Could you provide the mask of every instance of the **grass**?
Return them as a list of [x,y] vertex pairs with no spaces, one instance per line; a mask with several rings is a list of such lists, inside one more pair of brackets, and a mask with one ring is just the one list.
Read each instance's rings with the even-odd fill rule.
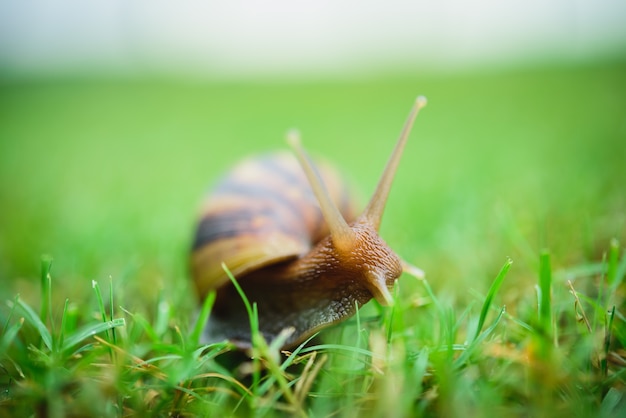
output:
[[[0,409],[6,416],[114,416],[139,415],[272,416],[280,415],[311,416],[359,416],[365,413],[377,416],[483,415],[492,411],[502,414],[551,416],[558,414],[613,416],[624,408],[624,317],[606,302],[615,295],[604,293],[610,286],[605,271],[626,271],[626,257],[603,263],[596,300],[571,288],[571,294],[551,305],[552,282],[542,276],[551,274],[548,254],[543,252],[536,313],[527,318],[509,315],[504,306],[492,304],[512,264],[508,260],[494,280],[479,309],[447,307],[432,291],[426,281],[421,282],[429,302],[419,308],[421,314],[410,324],[393,321],[397,316],[379,306],[380,313],[363,318],[363,313],[333,331],[342,333],[341,343],[313,343],[279,355],[278,343],[270,347],[257,332],[249,360],[225,343],[202,346],[198,342],[199,330],[207,317],[214,298],[208,298],[199,321],[193,328],[180,321],[165,299],[157,301],[159,312],[153,322],[124,310],[118,319],[102,308],[105,304],[97,283],[93,285],[96,301],[87,324],[79,327],[77,319],[69,319],[66,302],[57,332],[48,315],[43,322],[33,308],[16,297],[4,322],[2,337],[3,393]],[[415,309],[409,301],[389,309],[409,311]],[[253,330],[255,309],[248,304]],[[43,275],[48,277],[49,263],[43,263]],[[43,286],[43,294],[52,287]]]
[[[0,416],[386,416],[616,416],[626,410],[624,397],[625,369],[624,278],[626,274],[626,199],[623,184],[626,155],[626,68],[619,62],[471,74],[423,75],[347,83],[225,84],[167,80],[104,81],[76,80],[4,82],[0,86],[0,268]],[[370,302],[355,317],[289,353],[281,353],[258,336],[248,358],[225,343],[202,346],[199,336],[214,299],[196,307],[187,276],[186,259],[198,201],[207,184],[241,155],[282,146],[284,132],[297,125],[308,148],[337,162],[364,196],[372,189],[415,94],[427,94],[430,103],[417,122],[390,197],[381,233],[398,253],[427,272],[426,281],[403,276],[393,291],[398,302],[389,309]],[[254,326],[254,305],[249,312]]]

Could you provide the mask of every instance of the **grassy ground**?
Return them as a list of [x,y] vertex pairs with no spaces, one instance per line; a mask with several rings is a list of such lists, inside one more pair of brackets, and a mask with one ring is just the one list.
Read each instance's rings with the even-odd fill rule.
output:
[[[467,74],[421,75],[344,83],[217,84],[170,80],[114,81],[71,80],[12,82],[0,84],[0,298],[4,301],[0,309],[0,416],[248,415],[359,416],[365,411],[374,416],[484,415],[551,416],[610,416],[626,409],[624,395],[626,334],[624,292],[626,225],[626,65],[618,62]],[[284,147],[284,132],[298,126],[309,150],[337,162],[365,198],[373,188],[415,95],[426,94],[430,103],[418,119],[391,194],[381,234],[400,255],[427,271],[427,282],[403,277],[396,289],[398,303],[392,311],[370,302],[357,317],[322,334],[320,341],[289,356],[277,356],[273,348],[257,345],[255,360],[243,361],[225,345],[200,347],[193,321],[197,310],[187,277],[186,262],[198,201],[212,180],[237,159],[253,152]]]

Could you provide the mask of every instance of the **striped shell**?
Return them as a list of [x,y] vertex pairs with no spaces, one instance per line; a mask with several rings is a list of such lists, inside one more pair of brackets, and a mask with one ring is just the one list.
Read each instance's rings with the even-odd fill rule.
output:
[[[318,203],[302,169],[293,155],[286,152],[278,152],[244,160],[234,167],[215,187],[202,206],[200,220],[193,245],[192,260],[192,273],[198,294],[203,300],[210,290],[217,289],[230,282],[221,265],[223,261],[235,277],[239,278],[250,272],[269,265],[292,259],[307,253],[323,238],[329,236],[329,230],[324,220]],[[319,171],[330,194],[346,220],[351,223],[355,218],[355,197],[334,168],[328,164],[319,164]]]

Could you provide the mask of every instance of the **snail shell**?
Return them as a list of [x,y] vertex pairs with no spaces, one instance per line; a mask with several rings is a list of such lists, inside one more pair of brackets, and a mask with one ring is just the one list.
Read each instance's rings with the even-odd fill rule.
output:
[[393,302],[389,290],[403,271],[420,271],[403,262],[378,235],[378,229],[392,180],[414,119],[426,100],[420,97],[416,102],[376,191],[363,213],[357,217],[352,192],[332,166],[325,164],[314,165],[295,136],[291,140],[297,159],[292,154],[277,153],[246,159],[234,167],[216,186],[203,204],[191,255],[191,272],[198,295],[203,300],[212,289],[217,292],[215,304],[205,330],[205,341],[210,342],[228,339],[241,348],[251,346],[250,322],[244,304],[222,267],[223,262],[234,275],[250,302],[257,304],[260,333],[270,342],[286,328],[293,329],[283,346],[290,347],[301,342],[322,328],[352,316],[358,307],[375,297],[382,305]]

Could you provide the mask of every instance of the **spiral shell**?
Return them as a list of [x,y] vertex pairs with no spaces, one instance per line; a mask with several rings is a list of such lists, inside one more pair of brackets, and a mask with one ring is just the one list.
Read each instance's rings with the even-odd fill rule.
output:
[[[288,152],[277,152],[243,160],[230,171],[215,187],[202,205],[200,219],[193,244],[191,266],[197,293],[202,299],[212,290],[228,284],[229,280],[221,266],[223,261],[236,278],[241,279],[249,272],[303,255],[330,233],[310,185],[295,157]],[[332,198],[346,220],[351,223],[355,218],[355,196],[337,170],[327,163],[319,162],[318,170]]]

